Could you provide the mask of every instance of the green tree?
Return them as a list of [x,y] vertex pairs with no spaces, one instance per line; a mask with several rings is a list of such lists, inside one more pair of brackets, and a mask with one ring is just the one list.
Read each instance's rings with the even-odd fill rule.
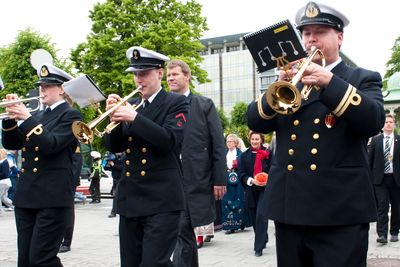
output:
[[201,5],[192,0],[182,3],[176,0],[107,0],[106,2],[97,4],[89,14],[93,22],[92,31],[88,36],[86,42],[79,44],[77,48],[72,51],[71,58],[79,71],[93,77],[105,94],[114,93],[121,95],[127,95],[134,87],[132,75],[124,72],[129,63],[125,55],[126,50],[132,46],[141,46],[167,55],[172,58],[180,58],[186,61],[191,67],[193,76],[201,83],[205,81],[207,75],[205,71],[200,69],[199,64],[202,58],[199,52],[204,48],[199,40],[203,32],[207,29],[206,20],[201,15]]
[[225,129],[229,126],[229,120],[222,109],[220,108],[217,109],[217,110],[222,126],[222,127],[225,133]]
[[387,70],[384,77],[385,78],[387,79],[391,77],[394,73],[399,72],[400,72],[400,37],[398,37],[395,41],[394,45],[392,48],[392,53],[391,57],[387,63],[386,64]]
[[60,61],[56,57],[56,49],[50,42],[50,37],[46,35],[42,35],[30,28],[20,31],[15,40],[15,41],[8,46],[0,49],[0,74],[2,77],[5,87],[0,93],[1,98],[7,94],[12,93],[18,94],[20,96],[25,96],[28,91],[34,88],[34,84],[38,79],[37,73],[30,63],[30,56],[33,51],[40,48],[47,50],[53,56],[54,65],[61,67],[61,64],[65,66],[65,62]]
[[235,126],[243,125],[247,125],[246,119],[246,115],[247,109],[248,104],[247,104],[243,102],[239,102],[235,104],[231,112],[231,124]]

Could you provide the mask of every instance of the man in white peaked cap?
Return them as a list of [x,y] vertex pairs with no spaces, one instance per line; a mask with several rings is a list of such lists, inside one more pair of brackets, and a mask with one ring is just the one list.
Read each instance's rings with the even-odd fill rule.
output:
[[[161,82],[164,72],[164,64],[169,58],[159,53],[140,47],[136,46],[128,49],[126,55],[130,63],[127,72],[132,72],[135,83],[141,92],[146,104],[134,110],[130,104],[120,106],[111,115],[111,121],[122,122],[114,131],[104,137],[106,149],[112,153],[125,152],[124,171],[121,176],[118,188],[116,211],[120,216],[120,224],[119,228],[121,267],[140,266],[172,266],[170,258],[177,242],[180,214],[184,206],[183,202],[182,173],[179,156],[181,151],[184,127],[188,119],[188,103],[184,96],[167,92],[161,87]],[[121,100],[120,96],[113,94],[108,97],[106,104],[107,111]],[[133,104],[139,104],[138,100],[133,100]]]
[[[303,99],[300,108],[289,116],[276,113],[268,104],[264,94],[248,106],[247,121],[250,129],[264,133],[276,131],[276,149],[269,174],[270,179],[266,187],[264,205],[267,217],[275,222],[277,259],[278,267],[312,267],[316,266],[335,267],[366,267],[367,260],[369,224],[377,219],[376,205],[370,174],[367,151],[367,140],[380,131],[385,121],[382,93],[382,81],[379,73],[358,67],[350,67],[343,61],[339,53],[343,42],[344,28],[350,22],[341,12],[324,4],[309,2],[298,11],[296,17],[297,28],[301,31],[304,45],[309,53],[319,48],[325,58],[326,66],[321,66],[322,56],[318,54],[306,68],[300,83],[296,86],[300,92],[304,85],[314,86],[307,100]],[[280,80],[288,78],[283,71],[280,76]]]

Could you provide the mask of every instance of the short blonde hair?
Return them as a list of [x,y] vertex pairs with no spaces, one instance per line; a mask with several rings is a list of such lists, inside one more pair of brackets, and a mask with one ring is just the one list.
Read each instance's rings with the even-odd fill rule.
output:
[[235,143],[236,148],[239,144],[239,139],[237,135],[235,134],[229,134],[226,136],[226,140],[228,140],[228,138],[232,138]]
[[0,149],[0,160],[2,160],[6,158],[7,156],[7,151],[4,149]]

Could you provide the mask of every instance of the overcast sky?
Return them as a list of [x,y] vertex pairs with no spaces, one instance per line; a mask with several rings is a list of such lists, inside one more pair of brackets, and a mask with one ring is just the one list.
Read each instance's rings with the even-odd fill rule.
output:
[[[59,56],[66,57],[71,49],[81,42],[86,41],[86,35],[90,32],[91,22],[87,15],[97,1],[104,2],[103,0],[0,0],[0,46],[5,46],[14,41],[19,31],[29,26],[43,34],[48,34],[59,51]],[[344,40],[342,51],[361,67],[378,71],[384,76],[386,69],[385,64],[390,58],[395,39],[400,35],[399,13],[392,0],[382,0],[378,1],[366,0],[362,1],[340,0],[324,0],[319,2],[331,5],[346,15],[350,19],[350,24],[344,31]],[[290,0],[278,0],[274,1],[266,0],[198,0],[203,6],[202,13],[207,19],[210,30],[204,34],[204,38],[256,31],[288,18],[294,23],[294,17],[298,9],[308,1]]]

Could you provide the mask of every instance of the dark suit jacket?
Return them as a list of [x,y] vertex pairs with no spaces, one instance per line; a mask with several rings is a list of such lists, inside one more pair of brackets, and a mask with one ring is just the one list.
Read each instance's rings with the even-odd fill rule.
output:
[[71,127],[73,121],[78,121],[82,120],[80,112],[70,107],[66,102],[58,106],[48,114],[44,115],[40,112],[29,118],[15,128],[16,124],[16,120],[3,120],[2,141],[3,146],[8,149],[17,150],[22,149],[21,157],[22,161],[21,172],[15,196],[14,203],[16,207],[28,208],[68,207],[74,205],[74,201],[75,178],[73,174],[74,169],[72,159],[78,143],[72,132]]
[[[373,184],[380,184],[383,182],[384,170],[383,146],[383,134],[376,135],[378,136],[373,137],[370,144],[368,153],[369,159],[370,168],[372,172]],[[393,176],[395,181],[398,186],[400,186],[400,162],[399,135],[394,135],[393,150]]]
[[188,102],[184,96],[171,93],[161,90],[150,105],[144,109],[139,107],[137,116],[133,122],[121,124],[109,134],[105,135],[104,139],[106,149],[114,153],[125,151],[124,171],[121,176],[118,189],[117,200],[117,212],[126,217],[134,217],[151,215],[166,212],[183,210],[182,170],[179,158],[183,137],[183,132],[188,116]]
[[[376,208],[368,164],[367,143],[369,137],[377,134],[384,124],[385,118],[381,89],[382,83],[378,73],[359,68],[350,68],[343,61],[332,70],[334,75],[328,86],[317,91],[313,90],[308,100],[303,102],[299,110],[292,115],[278,115],[264,120],[259,114],[256,101],[249,105],[247,116],[249,128],[259,132],[269,132],[276,131],[276,150],[269,174],[269,180],[266,187],[265,204],[269,218],[279,222],[298,225],[341,225],[365,223],[376,221]],[[330,112],[337,114],[333,128],[328,128],[324,122],[326,117]],[[273,115],[274,111],[267,105],[265,95],[261,98],[263,112],[267,115]],[[303,88],[300,83],[297,88]]]
[[[256,208],[258,200],[257,199],[257,195],[256,191],[265,190],[265,187],[256,186],[254,185],[250,186],[246,183],[249,177],[254,177],[253,172],[254,174],[255,153],[252,153],[251,146],[247,150],[240,154],[238,158],[238,175],[241,182],[245,190],[245,197],[246,207],[251,208]],[[262,172],[269,172],[272,155],[272,151],[268,150],[270,154],[268,159],[262,161]]]
[[226,186],[226,180],[225,176],[226,166],[226,161],[225,144],[222,126],[215,106],[211,99],[198,95],[190,94],[188,98],[190,105],[190,116],[184,132],[184,137],[182,149],[182,161],[184,178],[183,180],[185,195],[192,225],[194,227],[208,224],[214,221],[216,217],[215,204],[213,189],[213,185]]

